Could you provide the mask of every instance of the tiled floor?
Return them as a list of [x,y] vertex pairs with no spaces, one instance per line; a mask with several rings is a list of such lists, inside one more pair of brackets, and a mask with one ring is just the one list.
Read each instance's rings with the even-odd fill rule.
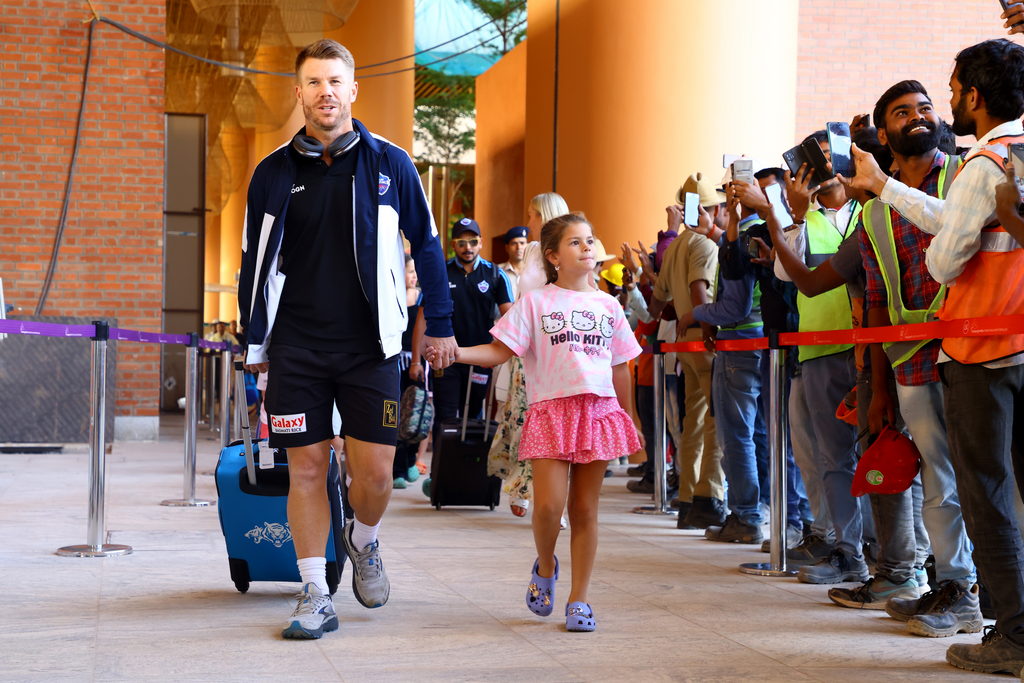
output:
[[[136,681],[140,680],[281,681],[737,681],[918,682],[1012,680],[957,671],[943,661],[949,643],[978,641],[979,635],[936,640],[911,637],[883,613],[846,610],[830,604],[822,587],[739,574],[737,564],[767,557],[750,548],[706,542],[699,532],[679,532],[668,520],[630,514],[643,497],[626,492],[623,468],[605,482],[601,508],[602,534],[591,594],[599,629],[593,634],[565,633],[562,618],[535,618],[522,603],[533,555],[529,521],[514,518],[507,510],[432,509],[417,487],[396,492],[381,531],[382,549],[393,587],[387,607],[371,611],[360,607],[346,589],[348,574],[336,599],[342,628],[319,641],[293,642],[280,639],[280,625],[292,608],[296,584],[254,584],[246,595],[236,592],[230,580],[216,508],[166,508],[158,502],[181,494],[182,446],[173,427],[156,443],[118,443],[108,458],[107,525],[111,542],[133,545],[133,555],[102,560],[58,558],[57,547],[85,542],[88,456],[84,447],[55,455],[0,455],[0,656],[0,681]],[[213,470],[218,444],[201,431],[199,473]],[[198,475],[199,496],[216,498],[212,476]],[[564,576],[569,577],[568,536],[558,543]]]

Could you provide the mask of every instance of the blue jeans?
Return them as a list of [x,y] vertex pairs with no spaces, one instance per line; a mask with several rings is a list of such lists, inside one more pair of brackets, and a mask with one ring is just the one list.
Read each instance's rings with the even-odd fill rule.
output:
[[853,557],[861,557],[863,524],[859,501],[852,496],[851,489],[858,459],[856,443],[857,428],[835,418],[837,408],[847,394],[856,384],[856,372],[853,349],[807,361],[801,364],[804,384],[812,424],[821,456],[820,475],[823,495],[826,500],[836,534],[836,547]]
[[763,523],[759,507],[760,493],[756,454],[758,448],[767,450],[767,439],[764,427],[760,398],[761,386],[760,361],[762,353],[758,351],[719,352],[714,362],[713,385],[716,424],[723,455],[722,463],[728,485],[729,508],[746,524],[759,527]]
[[[800,469],[795,465],[792,440],[787,420],[785,427],[787,432],[786,445],[787,474],[786,503],[787,524],[802,530],[802,519],[811,517],[808,501],[801,478]],[[770,373],[769,352],[762,352],[761,366],[762,396],[762,410],[764,417],[766,434],[769,430],[767,422],[770,414]],[[758,468],[762,502],[770,507],[770,460],[767,448],[762,452],[758,450]],[[784,372],[784,395],[787,407],[791,388],[789,374]]]
[[900,413],[921,455],[921,478],[924,495],[921,514],[930,539],[935,560],[936,577],[938,581],[957,579],[973,583],[978,579],[972,557],[973,547],[967,535],[961,510],[954,471],[947,442],[943,387],[938,381],[921,386],[897,386]]
[[[811,413],[805,390],[804,378],[802,372],[790,378],[789,411],[790,443],[795,462],[802,480],[813,519],[810,531],[823,538],[830,539],[834,537],[833,526],[826,499],[822,494],[820,470],[821,466],[821,457],[811,419]],[[796,353],[795,349],[790,353]]]

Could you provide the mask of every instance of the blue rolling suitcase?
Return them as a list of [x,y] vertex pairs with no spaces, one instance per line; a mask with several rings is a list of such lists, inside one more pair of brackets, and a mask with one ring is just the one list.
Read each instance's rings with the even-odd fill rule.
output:
[[[285,449],[271,450],[265,441],[253,444],[246,410],[241,411],[243,440],[233,443],[221,451],[215,472],[220,520],[227,547],[231,579],[240,592],[246,592],[251,581],[302,581],[296,563],[296,554],[289,527],[286,508],[289,485],[287,455]],[[332,594],[336,592],[347,556],[340,536],[345,520],[340,467],[333,457],[326,484],[331,508],[332,523],[325,554],[327,561],[327,581]],[[235,362],[236,382],[236,405],[245,405],[244,382],[242,362]],[[268,467],[270,457],[274,460],[272,467]]]

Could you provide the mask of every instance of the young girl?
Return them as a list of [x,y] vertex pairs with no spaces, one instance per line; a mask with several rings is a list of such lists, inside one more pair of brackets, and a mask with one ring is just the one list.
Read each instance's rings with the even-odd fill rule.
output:
[[[534,493],[533,532],[538,553],[526,599],[528,609],[543,617],[553,612],[559,565],[554,552],[559,532],[559,519],[567,498],[571,533],[572,581],[566,608],[566,629],[573,631],[594,631],[596,620],[586,598],[597,547],[597,506],[607,462],[642,449],[642,435],[632,420],[631,382],[627,362],[641,353],[617,301],[589,286],[595,256],[593,228],[582,215],[568,214],[547,221],[540,233],[548,284],[525,294],[491,330],[495,340],[490,344],[457,350],[457,362],[491,367],[505,362],[514,354],[525,358],[529,407],[523,427],[519,458],[532,460]],[[428,347],[428,359],[435,358],[437,351]]]

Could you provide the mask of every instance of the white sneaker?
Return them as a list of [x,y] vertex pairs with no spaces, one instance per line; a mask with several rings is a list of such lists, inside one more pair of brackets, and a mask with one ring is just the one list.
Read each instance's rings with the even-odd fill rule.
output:
[[282,637],[288,639],[318,639],[326,632],[337,630],[339,624],[330,594],[324,594],[312,583],[308,583],[303,586],[303,590],[295,596],[298,601],[296,608],[284,625]]

